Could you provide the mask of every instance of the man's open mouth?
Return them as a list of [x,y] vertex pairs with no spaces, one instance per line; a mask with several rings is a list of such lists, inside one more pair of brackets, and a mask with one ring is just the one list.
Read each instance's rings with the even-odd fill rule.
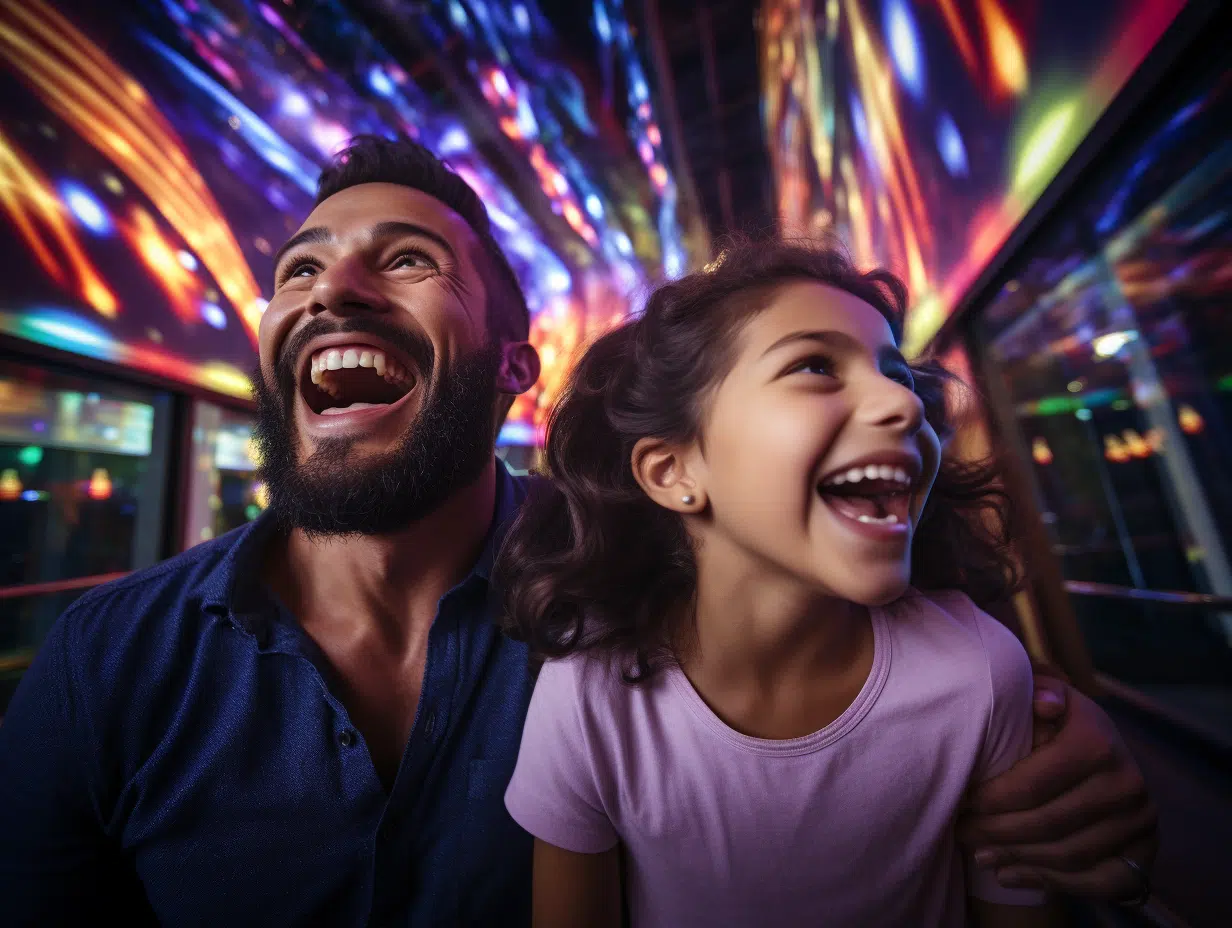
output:
[[910,520],[914,486],[919,476],[919,467],[906,462],[895,463],[874,461],[856,464],[828,476],[818,484],[817,491],[824,502],[839,515],[863,524],[885,526],[907,526]]
[[383,349],[360,343],[327,346],[313,352],[301,383],[302,395],[309,408],[318,415],[333,415],[372,407],[393,405],[407,395],[416,385],[416,376],[405,364]]

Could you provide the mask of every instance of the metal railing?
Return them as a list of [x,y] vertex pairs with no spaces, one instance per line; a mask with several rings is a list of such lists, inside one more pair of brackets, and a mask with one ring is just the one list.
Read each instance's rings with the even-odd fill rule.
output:
[[1067,592],[1074,595],[1121,600],[1128,600],[1173,606],[1197,608],[1213,608],[1232,611],[1232,596],[1178,591],[1153,590],[1102,583],[1068,580],[1064,585]]

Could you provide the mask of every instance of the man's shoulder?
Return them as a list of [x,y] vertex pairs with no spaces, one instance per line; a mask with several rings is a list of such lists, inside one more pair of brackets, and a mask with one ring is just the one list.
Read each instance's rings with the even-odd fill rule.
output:
[[179,625],[186,613],[200,612],[207,602],[224,603],[230,576],[229,561],[236,547],[252,528],[246,526],[193,547],[169,559],[94,588],[80,597],[66,610],[57,623],[69,646],[86,640],[96,647],[127,638],[132,633],[153,631],[154,626]]

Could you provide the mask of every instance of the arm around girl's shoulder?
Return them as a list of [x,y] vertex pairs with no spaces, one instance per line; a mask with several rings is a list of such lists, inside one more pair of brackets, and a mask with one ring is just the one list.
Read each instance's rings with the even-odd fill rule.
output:
[[[982,645],[987,664],[990,691],[983,748],[973,778],[972,786],[993,778],[1007,770],[1031,752],[1033,717],[1033,668],[1023,645],[1007,627],[963,597]],[[969,854],[967,858],[968,891],[972,904],[973,923],[980,928],[1058,928],[1066,922],[1059,909],[1042,891],[1001,887],[992,871],[979,867]]]

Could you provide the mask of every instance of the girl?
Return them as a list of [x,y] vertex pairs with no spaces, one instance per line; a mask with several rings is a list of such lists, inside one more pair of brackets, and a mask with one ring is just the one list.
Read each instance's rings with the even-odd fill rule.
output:
[[621,917],[621,846],[627,862],[627,899],[632,926],[953,926],[967,924],[969,902],[979,925],[1051,925],[1039,893],[1005,889],[963,859],[953,833],[956,814],[969,785],[1002,772],[1030,750],[1032,678],[1028,658],[1013,635],[973,604],[1003,598],[1013,579],[1004,502],[988,469],[943,457],[947,426],[943,370],[910,366],[898,351],[906,290],[888,272],[859,273],[839,251],[778,243],[734,248],[714,267],[658,289],[640,317],[601,337],[583,356],[550,420],[546,453],[555,486],[540,488],[512,528],[499,563],[511,629],[544,658],[505,805],[534,838],[535,928],[617,926]]

